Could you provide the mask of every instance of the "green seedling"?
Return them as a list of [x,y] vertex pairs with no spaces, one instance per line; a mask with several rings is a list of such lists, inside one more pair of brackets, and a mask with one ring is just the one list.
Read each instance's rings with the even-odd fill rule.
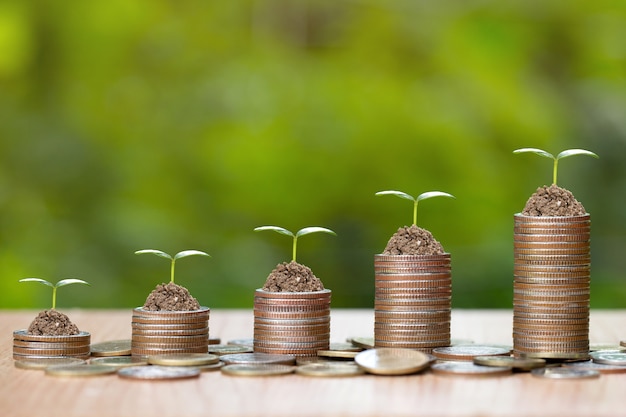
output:
[[67,279],[61,280],[54,284],[46,280],[38,278],[25,278],[18,281],[21,282],[36,282],[48,286],[52,287],[52,309],[54,310],[56,307],[56,298],[57,288],[68,285],[73,284],[80,284],[91,285],[87,282],[79,279]]
[[335,232],[329,229],[321,227],[308,227],[298,230],[295,234],[292,232],[284,228],[275,226],[262,226],[254,229],[254,231],[260,231],[269,230],[274,231],[278,233],[290,236],[293,238],[292,251],[292,261],[296,262],[297,247],[297,243],[298,237],[313,233],[320,232],[331,234],[336,236]]
[[514,154],[523,153],[533,153],[543,157],[553,159],[553,179],[552,184],[557,186],[557,176],[558,164],[559,160],[570,156],[577,155],[587,155],[595,158],[599,158],[598,155],[590,151],[582,149],[571,149],[565,150],[559,153],[556,157],[550,153],[538,148],[523,148],[512,151]]
[[413,201],[413,221],[412,225],[417,225],[417,209],[419,201],[434,197],[443,197],[456,198],[452,195],[444,192],[436,191],[426,192],[419,195],[416,198],[406,193],[400,191],[390,190],[385,191],[381,191],[376,193],[377,196],[384,195],[394,195],[401,198]]
[[175,279],[175,268],[176,260],[186,257],[196,255],[210,257],[210,255],[204,252],[196,250],[187,250],[179,252],[173,256],[172,256],[165,252],[159,250],[149,249],[135,251],[135,254],[151,254],[171,260],[170,275],[170,283],[174,283]]

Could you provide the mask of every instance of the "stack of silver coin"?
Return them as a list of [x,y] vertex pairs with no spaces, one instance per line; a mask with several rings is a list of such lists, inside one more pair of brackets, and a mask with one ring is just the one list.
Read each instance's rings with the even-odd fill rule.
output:
[[209,337],[209,308],[202,306],[199,310],[183,311],[150,311],[139,308],[134,308],[132,318],[131,355],[136,356],[145,356],[165,354],[207,353]]
[[416,349],[429,354],[434,347],[450,346],[451,290],[451,264],[450,253],[438,255],[375,255],[375,309],[374,338],[376,347],[391,347]]
[[254,353],[283,354],[301,356],[316,356],[318,351],[329,349],[330,335],[330,307],[331,291],[327,289],[310,292],[270,292],[259,289],[255,291],[254,304]]
[[42,359],[66,357],[85,359],[89,358],[90,354],[90,334],[86,332],[80,332],[75,335],[34,335],[30,334],[25,330],[18,330],[13,333],[13,358],[17,360],[26,359]]
[[514,353],[518,356],[561,359],[582,359],[588,357],[589,343],[590,269],[591,264],[590,251],[590,216],[543,217],[527,216],[516,214],[514,218],[514,303],[513,331]]

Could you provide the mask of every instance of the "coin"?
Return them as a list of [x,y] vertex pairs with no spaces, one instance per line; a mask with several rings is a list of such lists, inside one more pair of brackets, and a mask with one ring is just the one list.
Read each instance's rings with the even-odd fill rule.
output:
[[295,355],[285,355],[261,353],[242,353],[240,354],[231,354],[220,356],[222,361],[227,364],[276,364],[295,365],[296,359]]
[[96,376],[114,373],[116,372],[116,368],[108,366],[100,365],[80,364],[78,365],[62,365],[52,366],[45,368],[45,374],[53,376],[73,377]]
[[334,350],[331,349],[327,350],[318,350],[317,353],[318,356],[333,358],[354,359],[355,357],[360,351],[350,351]]
[[472,361],[475,356],[497,356],[510,355],[511,350],[507,348],[499,346],[485,345],[470,344],[468,345],[460,345],[445,347],[440,347],[433,349],[432,354],[439,359],[462,361]]
[[369,349],[374,348],[374,338],[372,337],[351,337],[347,339],[347,340],[355,346],[360,347],[358,348]]
[[295,373],[300,375],[320,377],[336,377],[355,376],[364,374],[365,370],[353,363],[331,362],[325,362],[321,363],[312,363],[296,367]]
[[116,340],[97,343],[91,345],[90,350],[92,356],[123,356],[131,354],[131,339],[125,339],[123,340]]
[[415,350],[399,348],[376,348],[363,351],[357,354],[355,358],[355,363],[369,373],[381,375],[402,375],[416,373],[428,367],[430,363],[429,357],[424,353]]
[[288,299],[293,298],[326,298],[330,299],[331,291],[327,289],[322,290],[318,291],[306,292],[277,292],[265,291],[261,289],[257,289],[255,292],[255,297],[260,297],[276,299],[280,299],[284,298]]
[[77,365],[86,364],[86,361],[81,359],[66,357],[60,357],[56,358],[49,358],[33,359],[29,358],[15,361],[14,364],[15,368],[25,369],[42,370],[50,366],[61,365]]
[[478,356],[473,358],[473,362],[478,365],[486,366],[505,367],[514,368],[512,369],[528,370],[545,366],[546,362],[544,359],[538,358],[516,358],[508,356]]
[[198,366],[212,364],[219,362],[219,356],[212,354],[194,353],[190,353],[186,354],[166,354],[149,356],[147,360],[149,364],[167,366]]
[[219,355],[233,354],[238,353],[250,353],[253,351],[252,347],[240,345],[230,344],[225,345],[223,344],[216,345],[208,345],[208,353]]
[[64,343],[69,342],[79,343],[82,345],[90,343],[90,333],[82,331],[75,335],[59,335],[55,336],[39,335],[33,335],[28,333],[27,330],[18,330],[13,332],[14,339],[25,341],[40,342]]
[[148,365],[147,360],[136,357],[130,356],[110,356],[106,357],[95,357],[90,360],[90,364],[108,366],[120,368],[131,366],[137,366]]
[[456,362],[451,361],[449,362],[442,362],[431,365],[431,370],[437,374],[453,375],[476,376],[493,376],[506,375],[512,372],[511,367],[489,366],[484,366],[478,365],[472,362],[464,362],[460,361]]
[[549,368],[544,368],[532,369],[531,374],[536,377],[539,377],[555,379],[572,379],[591,378],[595,378],[599,377],[600,373],[595,370],[583,369],[579,369],[568,367],[553,367]]
[[531,351],[527,349],[521,350],[515,347],[514,354],[517,356],[524,358],[535,358],[554,359],[565,360],[569,359],[574,360],[586,360],[590,357],[588,351],[583,351],[584,349],[580,348],[579,351],[560,351],[556,349],[562,349],[562,346],[555,346],[550,349],[541,350],[535,351]]
[[218,337],[209,337],[208,340],[208,344],[211,345],[216,345],[221,343],[221,339]]
[[243,346],[247,347],[252,348],[254,343],[254,339],[252,338],[247,338],[243,339],[237,339],[229,340],[226,345],[234,345]]
[[601,373],[626,373],[626,366],[620,365],[614,365],[598,363],[591,360],[587,361],[563,363],[561,366],[563,367],[585,370],[592,370],[597,371]]
[[620,351],[596,351],[590,353],[591,358],[594,362],[603,364],[616,365],[626,365],[626,352]]
[[589,347],[590,352],[591,351],[600,351],[604,350],[617,351],[626,351],[626,347],[622,345],[616,345],[612,343],[592,343]]
[[166,366],[152,365],[150,366],[138,366],[123,368],[118,371],[118,375],[123,378],[147,380],[160,380],[179,379],[197,377],[200,375],[200,370],[194,367],[182,367]]
[[281,364],[228,364],[221,368],[222,373],[233,376],[270,376],[290,374],[294,372],[295,367],[293,366]]
[[219,370],[224,366],[225,366],[224,362],[220,361],[217,362],[212,364],[194,366],[194,368],[198,369],[202,372],[206,372]]
[[177,320],[183,317],[200,317],[204,318],[209,316],[210,310],[208,307],[201,307],[196,310],[187,310],[183,311],[175,310],[147,310],[142,307],[138,307],[133,310],[133,314],[139,317],[151,317],[163,319],[167,318]]

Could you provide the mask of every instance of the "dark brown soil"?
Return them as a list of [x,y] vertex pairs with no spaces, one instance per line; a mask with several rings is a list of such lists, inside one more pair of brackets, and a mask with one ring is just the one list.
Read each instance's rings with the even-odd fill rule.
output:
[[66,315],[55,310],[51,309],[40,312],[30,325],[28,329],[28,334],[35,335],[55,336],[60,335],[75,335],[80,333],[76,325],[72,323]]
[[399,228],[397,232],[390,239],[383,253],[385,255],[437,255],[445,253],[444,249],[440,243],[436,240],[430,232],[415,225]]
[[522,214],[528,216],[576,216],[585,215],[586,211],[582,204],[578,202],[571,192],[554,184],[553,185],[540,187],[528,200]]
[[158,311],[162,310],[169,311],[188,311],[200,309],[200,304],[189,292],[186,288],[170,282],[167,284],[160,284],[149,294],[143,307],[145,310],[152,311]]
[[263,290],[273,292],[308,292],[325,290],[321,280],[314,275],[311,269],[294,261],[289,262],[285,262],[277,265],[275,269],[271,272],[266,281]]

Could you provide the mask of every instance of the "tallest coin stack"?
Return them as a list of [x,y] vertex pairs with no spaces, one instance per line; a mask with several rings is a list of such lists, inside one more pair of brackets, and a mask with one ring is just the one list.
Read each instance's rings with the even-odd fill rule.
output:
[[513,336],[514,352],[517,356],[534,357],[550,359],[583,359],[589,356],[589,343],[590,259],[590,216],[539,217],[516,214],[514,230],[514,283]]

